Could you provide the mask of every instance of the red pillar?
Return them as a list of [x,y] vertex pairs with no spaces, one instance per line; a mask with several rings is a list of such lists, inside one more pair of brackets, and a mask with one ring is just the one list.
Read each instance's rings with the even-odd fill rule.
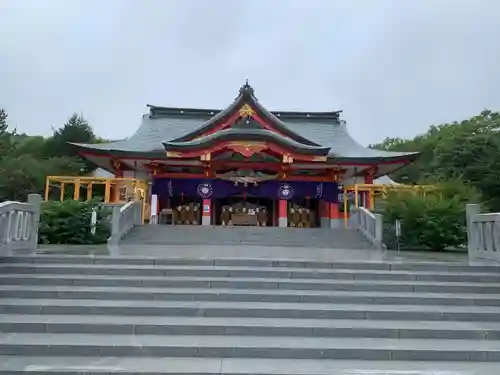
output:
[[330,221],[329,212],[330,210],[329,203],[323,200],[320,200],[319,203],[320,228],[321,227],[329,228],[330,226]]
[[339,207],[339,203],[330,203],[329,205],[330,211],[329,209],[330,227],[333,228],[340,228],[341,226],[341,217]]
[[203,201],[202,206],[203,204],[202,211],[202,225],[207,225],[205,226],[211,225],[211,213],[212,209],[211,204],[211,200],[209,199],[203,199]]
[[287,227],[288,223],[287,218],[288,220],[287,211],[287,207],[288,205],[286,200],[279,200],[278,213],[278,226],[281,227]]

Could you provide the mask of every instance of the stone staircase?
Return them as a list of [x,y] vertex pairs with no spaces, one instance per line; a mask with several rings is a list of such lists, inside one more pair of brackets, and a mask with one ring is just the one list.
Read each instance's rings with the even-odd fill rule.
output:
[[500,268],[492,265],[465,265],[457,263],[324,262],[318,261],[250,259],[200,259],[129,257],[37,255],[0,258],[0,374],[222,374],[415,375],[500,374]]
[[371,244],[356,230],[316,228],[303,228],[257,227],[191,226],[143,225],[143,226],[134,227],[121,243],[128,244],[155,245],[201,245],[208,246],[245,245],[250,246],[254,245],[288,247],[304,247],[350,249],[360,249],[371,248]]

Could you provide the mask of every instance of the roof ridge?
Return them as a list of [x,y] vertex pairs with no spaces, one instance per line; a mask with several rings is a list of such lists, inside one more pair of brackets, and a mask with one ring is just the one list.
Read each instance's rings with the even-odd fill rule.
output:
[[[147,104],[147,107],[150,108],[150,117],[157,118],[172,116],[186,116],[193,115],[203,117],[214,116],[225,110],[223,109],[204,108],[184,107],[179,107],[159,106]],[[269,110],[267,111],[279,118],[286,117],[286,118],[307,119],[313,120],[317,119],[328,120],[326,119],[338,120],[340,115],[343,111],[342,110],[328,111],[304,111],[282,110]]]

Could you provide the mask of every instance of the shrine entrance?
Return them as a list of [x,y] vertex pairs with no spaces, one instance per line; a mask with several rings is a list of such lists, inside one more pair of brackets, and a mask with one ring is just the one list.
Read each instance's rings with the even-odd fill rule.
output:
[[269,198],[241,196],[235,196],[214,200],[213,207],[213,213],[212,222],[216,225],[254,226],[277,226],[277,207],[275,201]]
[[[278,200],[268,199],[270,198],[234,196],[222,199],[213,200],[212,213],[212,222],[215,225],[228,226],[259,226],[263,227],[278,226]],[[287,201],[287,217],[288,227],[301,228],[312,228],[320,226],[319,209],[319,199],[304,199],[299,201]]]

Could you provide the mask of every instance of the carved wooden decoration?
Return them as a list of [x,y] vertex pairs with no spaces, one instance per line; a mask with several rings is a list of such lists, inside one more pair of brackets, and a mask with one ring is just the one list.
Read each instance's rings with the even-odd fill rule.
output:
[[167,151],[166,154],[167,157],[170,158],[181,158],[183,156],[182,153],[178,152],[171,151]]
[[207,154],[202,154],[200,157],[201,161],[210,161],[211,159],[211,153],[205,153]]
[[266,144],[262,142],[229,142],[226,147],[246,157],[250,157],[255,154],[257,154],[268,148]]
[[112,159],[111,164],[113,169],[116,170],[121,170],[122,165],[120,161],[117,159]]

